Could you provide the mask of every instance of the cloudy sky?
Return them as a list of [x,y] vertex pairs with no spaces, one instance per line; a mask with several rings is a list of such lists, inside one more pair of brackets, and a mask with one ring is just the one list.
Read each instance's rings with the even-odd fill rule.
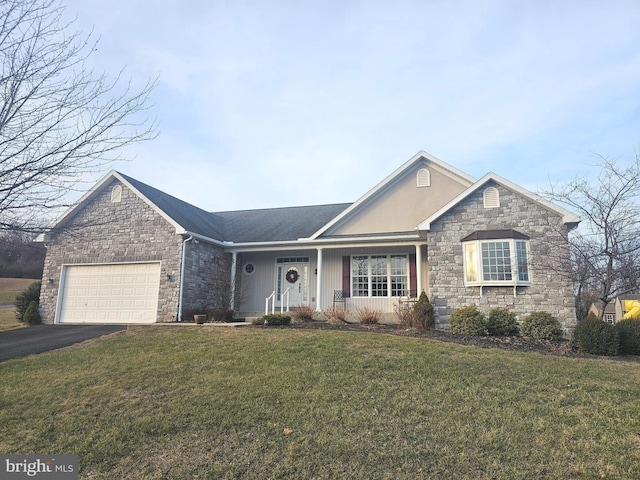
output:
[[640,4],[637,0],[467,1],[425,0],[421,1],[165,0],[65,0],[68,15],[77,16],[76,28],[102,37],[91,61],[99,68],[115,73],[123,67],[135,86],[141,86],[149,79],[159,77],[150,114],[161,124],[158,139],[132,147],[124,153],[135,160],[115,165],[116,169],[209,211],[346,202],[354,201],[422,149],[477,178],[491,171],[534,191],[588,171],[588,165],[596,162],[595,154],[630,162],[640,150]]

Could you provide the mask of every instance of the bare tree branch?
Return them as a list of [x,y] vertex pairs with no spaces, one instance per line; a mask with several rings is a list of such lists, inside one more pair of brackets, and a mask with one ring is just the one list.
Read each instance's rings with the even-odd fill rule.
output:
[[569,236],[572,262],[572,274],[577,294],[592,298],[596,292],[601,305],[600,316],[604,316],[604,308],[618,296],[638,291],[640,287],[640,218],[638,214],[640,203],[640,157],[636,156],[635,160],[628,166],[622,166],[616,161],[601,156],[597,165],[600,171],[595,181],[590,181],[585,177],[576,177],[565,185],[561,186],[554,185],[541,194],[550,200],[563,205],[577,213],[584,219],[581,227]]
[[134,91],[130,84],[123,83],[122,71],[113,78],[88,68],[86,62],[97,46],[91,35],[85,36],[71,30],[73,23],[62,20],[63,8],[57,0],[0,0],[0,230],[21,230],[34,228],[27,219],[34,217],[33,211],[56,207],[64,203],[65,196],[90,174],[100,171],[106,164],[122,159],[119,153],[123,147],[141,141],[156,138],[157,124],[142,115],[148,108],[149,96],[157,81],[150,81],[139,91]]

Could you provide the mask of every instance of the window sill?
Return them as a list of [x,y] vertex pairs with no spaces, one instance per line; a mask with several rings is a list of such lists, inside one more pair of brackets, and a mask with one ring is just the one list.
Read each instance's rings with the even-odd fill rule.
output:
[[513,294],[514,298],[517,297],[517,291],[518,287],[530,287],[532,283],[505,283],[499,282],[497,283],[483,283],[471,284],[469,283],[465,284],[465,287],[472,287],[479,288],[480,297],[482,298],[484,295],[484,288],[491,287],[504,287],[513,288]]

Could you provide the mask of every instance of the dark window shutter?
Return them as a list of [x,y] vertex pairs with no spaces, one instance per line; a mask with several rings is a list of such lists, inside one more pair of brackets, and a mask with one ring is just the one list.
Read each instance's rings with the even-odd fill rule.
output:
[[342,263],[343,267],[342,272],[342,289],[345,293],[345,297],[350,297],[350,281],[351,273],[350,256],[342,256]]
[[410,295],[415,297],[419,295],[419,292],[417,292],[417,275],[416,254],[409,254],[409,268],[410,290]]

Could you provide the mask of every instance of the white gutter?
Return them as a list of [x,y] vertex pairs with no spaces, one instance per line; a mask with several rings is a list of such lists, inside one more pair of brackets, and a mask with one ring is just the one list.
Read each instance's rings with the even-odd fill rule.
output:
[[226,242],[224,245],[227,251],[247,252],[248,251],[278,251],[286,249],[293,250],[304,250],[321,246],[325,246],[329,248],[353,247],[358,246],[370,247],[381,246],[387,246],[393,242],[398,242],[410,244],[414,244],[416,240],[422,240],[419,234],[415,234],[386,236],[364,237],[351,237],[320,239],[298,239],[297,241],[285,242],[248,242],[238,243]]
[[194,239],[218,246],[225,247],[232,245],[232,243],[218,240],[202,235],[192,232],[185,230],[175,232],[179,235],[188,235]]
[[178,322],[182,322],[183,298],[184,274],[185,269],[186,255],[186,243],[194,239],[192,234],[182,242],[182,253],[180,273],[179,295],[178,318]]

